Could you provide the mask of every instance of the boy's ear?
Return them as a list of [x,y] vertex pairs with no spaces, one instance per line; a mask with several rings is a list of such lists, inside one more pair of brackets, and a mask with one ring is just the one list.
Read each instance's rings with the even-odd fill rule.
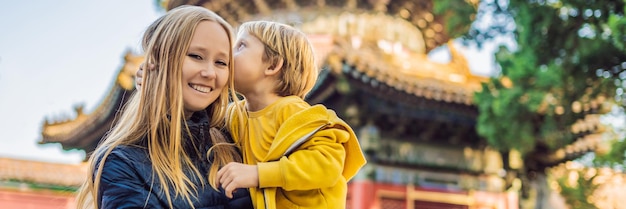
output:
[[279,73],[283,66],[283,58],[280,58],[276,60],[276,62],[271,65],[265,70],[265,74],[269,76],[273,75],[277,75]]

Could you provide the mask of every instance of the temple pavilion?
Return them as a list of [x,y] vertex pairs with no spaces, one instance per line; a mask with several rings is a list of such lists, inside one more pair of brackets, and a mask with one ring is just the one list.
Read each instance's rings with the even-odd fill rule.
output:
[[[510,170],[519,168],[519,158],[512,153],[503,153],[489,148],[485,140],[478,136],[475,128],[478,111],[473,102],[473,95],[488,78],[471,74],[466,58],[454,47],[446,30],[444,17],[433,12],[435,0],[257,0],[253,1],[233,0],[173,0],[160,2],[165,10],[185,4],[202,6],[217,12],[235,27],[242,22],[261,19],[277,21],[293,25],[306,33],[315,46],[316,55],[322,63],[318,82],[306,100],[313,104],[323,104],[334,110],[354,128],[369,162],[349,184],[349,194],[346,209],[405,209],[480,209],[484,208],[515,209],[519,207],[520,182]],[[124,55],[123,64],[102,102],[91,113],[84,112],[82,107],[75,108],[76,117],[62,121],[43,121],[41,143],[60,143],[65,150],[78,149],[90,153],[115,121],[116,115],[130,94],[135,91],[133,75],[143,60],[142,56],[129,52]],[[578,156],[593,148],[591,143],[584,145],[569,147],[544,159],[545,166],[551,166]],[[438,47],[445,47],[451,57],[448,63],[429,61],[428,53]],[[76,187],[82,176],[65,175],[57,178],[68,179],[68,183],[53,183]],[[595,130],[590,125],[598,119],[590,116],[589,121],[581,121],[581,131]],[[467,0],[467,4],[475,8],[479,2]],[[0,181],[4,175],[18,175],[0,173]],[[40,181],[35,178],[20,181]]]

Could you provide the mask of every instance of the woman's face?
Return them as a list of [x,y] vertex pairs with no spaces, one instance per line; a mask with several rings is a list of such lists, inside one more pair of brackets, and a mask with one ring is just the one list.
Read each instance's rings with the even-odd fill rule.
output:
[[189,48],[184,58],[182,69],[183,98],[186,115],[191,116],[191,113],[205,109],[219,97],[228,80],[229,72],[229,55],[231,47],[226,30],[219,24],[213,21],[203,21],[198,24],[192,38]]

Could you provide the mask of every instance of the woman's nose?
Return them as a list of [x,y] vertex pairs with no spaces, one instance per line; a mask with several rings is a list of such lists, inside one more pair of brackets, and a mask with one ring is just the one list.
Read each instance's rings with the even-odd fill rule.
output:
[[201,76],[203,77],[210,78],[212,79],[216,77],[216,75],[215,66],[212,66],[210,65],[201,71]]

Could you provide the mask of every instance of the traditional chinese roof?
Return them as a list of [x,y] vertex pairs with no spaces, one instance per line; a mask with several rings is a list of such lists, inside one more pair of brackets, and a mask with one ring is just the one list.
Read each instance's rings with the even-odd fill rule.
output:
[[[368,121],[372,121],[389,135],[444,144],[453,144],[476,145],[481,142],[474,129],[476,119],[478,112],[472,101],[473,93],[480,90],[480,84],[488,78],[476,76],[471,73],[464,57],[458,53],[453,44],[447,44],[452,58],[449,63],[439,63],[430,61],[424,54],[387,52],[381,49],[380,45],[354,44],[354,40],[348,41],[336,39],[332,41],[335,47],[325,55],[325,67],[315,88],[308,97],[310,103],[322,103],[336,110],[354,126],[359,126]],[[323,41],[313,39],[313,43],[319,48]]]
[[92,151],[102,137],[109,129],[113,123],[118,110],[122,107],[126,100],[134,90],[134,74],[144,57],[134,55],[127,53],[124,58],[125,63],[117,75],[109,92],[104,99],[92,113],[84,113],[82,107],[75,108],[76,117],[72,119],[67,119],[63,121],[51,121],[45,120],[42,130],[42,137],[39,144],[51,143],[61,143],[64,150],[77,149],[83,149],[88,153]]
[[[445,30],[444,23],[444,17],[433,14],[434,1],[430,0],[317,0],[285,0],[281,1],[265,0],[244,1],[224,0],[164,0],[160,2],[167,10],[182,5],[193,5],[202,6],[216,12],[226,20],[234,25],[247,21],[257,19],[267,19],[296,25],[310,23],[314,24],[301,28],[311,34],[309,28],[313,27],[325,33],[331,31],[341,36],[350,35],[364,35],[370,33],[381,33],[385,39],[402,42],[406,46],[412,49],[427,52],[436,47],[445,44],[450,38]],[[384,19],[379,18],[374,22],[365,16],[383,15],[388,19],[402,20],[390,24]],[[469,5],[477,6],[478,0],[467,1]],[[350,26],[340,30],[336,30],[343,26]]]
[[29,183],[34,184],[28,187],[32,188],[34,187],[61,190],[72,190],[78,188],[82,183],[86,175],[86,164],[64,164],[43,162],[5,158],[0,158],[0,186],[5,187],[10,186],[11,182],[19,184],[17,187],[22,187],[21,183]]
[[358,47],[345,43],[340,43],[332,52],[327,55],[327,64],[334,73],[346,73],[366,85],[376,88],[390,87],[397,91],[419,98],[459,105],[471,106],[474,92],[481,90],[481,82],[486,82],[488,78],[474,75],[471,73],[465,57],[458,52],[451,42],[448,46],[452,60],[448,63],[438,63],[429,60],[425,54],[409,53],[405,54],[386,52],[378,47]]
[[[223,0],[220,1],[163,1],[167,9],[183,4],[201,5],[213,10],[235,25],[241,22],[254,19],[268,19],[290,23],[307,33],[314,43],[317,55],[328,71],[326,76],[320,77],[318,86],[327,86],[323,88],[316,88],[309,100],[313,103],[332,100],[332,96],[327,93],[335,88],[323,84],[329,84],[338,78],[348,78],[356,88],[362,88],[371,93],[377,95],[370,103],[386,106],[399,106],[394,108],[385,108],[398,114],[408,114],[410,119],[405,121],[413,123],[414,117],[432,119],[445,118],[436,125],[428,125],[431,129],[444,125],[450,121],[461,121],[464,125],[460,134],[470,130],[477,113],[476,109],[472,104],[472,92],[479,90],[479,82],[486,79],[474,76],[470,73],[466,60],[451,47],[452,61],[446,64],[435,63],[427,59],[426,55],[431,49],[447,42],[448,38],[443,28],[441,19],[432,13],[432,1],[407,1],[403,0],[383,1],[358,1],[354,0],[336,1],[265,1],[261,0],[248,3]],[[64,149],[83,149],[88,153],[92,151],[105,133],[113,124],[117,112],[134,89],[132,76],[142,61],[141,57],[129,54],[125,55],[125,63],[114,82],[110,91],[96,109],[90,113],[83,113],[82,107],[76,108],[77,117],[63,121],[44,121],[41,143],[61,143]],[[408,128],[409,134],[422,129]]]

